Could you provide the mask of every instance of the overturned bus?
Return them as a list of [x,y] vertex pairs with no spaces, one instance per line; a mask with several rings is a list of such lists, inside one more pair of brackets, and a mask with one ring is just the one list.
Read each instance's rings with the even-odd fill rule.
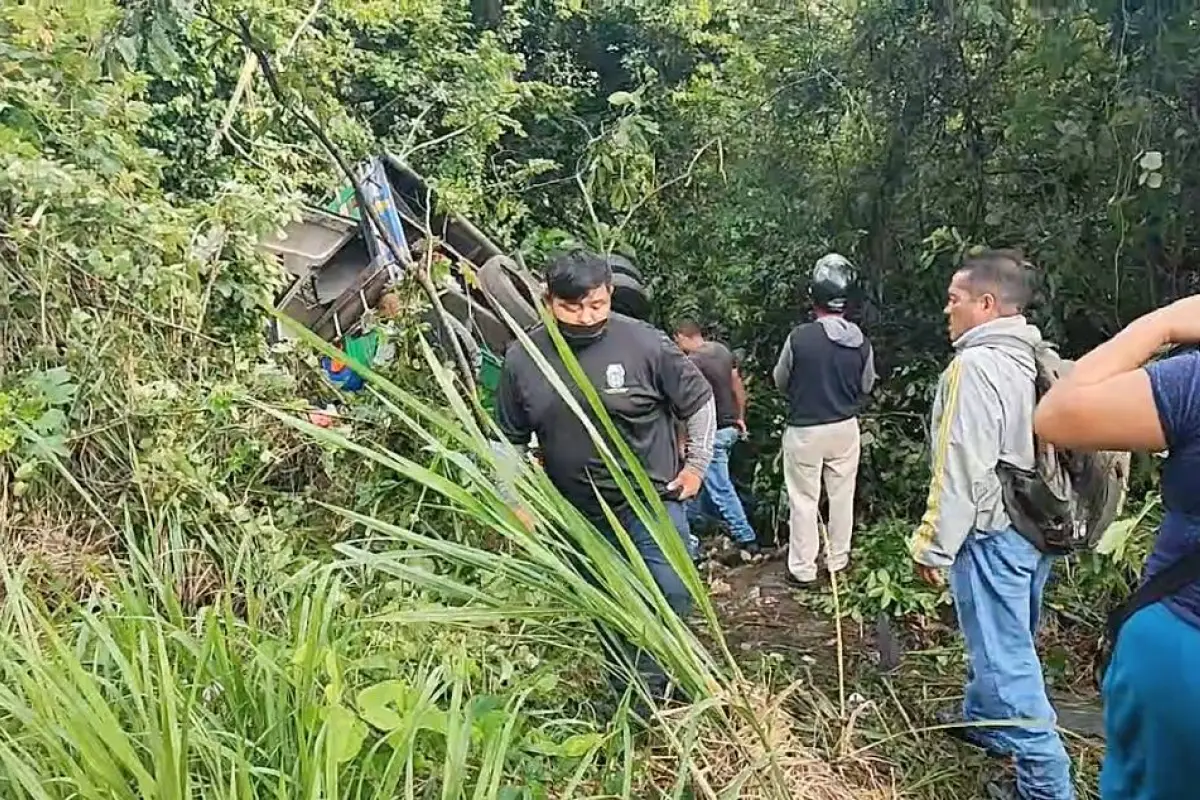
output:
[[[460,215],[440,208],[435,194],[420,175],[394,156],[386,155],[359,165],[357,178],[367,201],[372,204],[393,241],[415,260],[429,255],[448,264],[435,285],[450,329],[458,339],[485,396],[494,393],[504,353],[514,338],[500,309],[525,329],[539,322],[538,305],[542,293],[540,276],[525,268],[519,252],[510,257],[485,234]],[[399,263],[358,207],[353,186],[346,186],[326,208],[304,207],[301,218],[260,243],[261,249],[276,256],[287,286],[275,300],[281,313],[360,360],[373,347],[371,333],[362,329],[364,312],[375,307],[388,288],[406,277],[406,264]],[[637,268],[629,260],[617,255],[609,256],[614,272],[614,309],[644,319],[649,313],[650,299]],[[334,383],[351,390],[362,384],[344,365],[323,358],[327,374]],[[429,309],[423,322],[429,322],[437,347],[450,344],[439,340],[442,329]],[[270,334],[275,340],[288,337],[285,326],[273,325]]]

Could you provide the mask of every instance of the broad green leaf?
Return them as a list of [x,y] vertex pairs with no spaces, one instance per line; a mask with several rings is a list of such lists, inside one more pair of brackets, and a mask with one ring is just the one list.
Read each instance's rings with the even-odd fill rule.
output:
[[626,91],[618,91],[611,94],[608,99],[609,104],[615,107],[622,107],[637,104],[637,99],[635,95]]
[[538,679],[534,687],[536,691],[542,694],[548,694],[552,692],[557,688],[559,681],[557,674],[553,672],[545,672]]
[[604,735],[594,732],[571,735],[559,745],[564,756],[574,758],[581,757],[594,748],[599,746],[604,740]]
[[335,762],[340,764],[351,760],[357,756],[367,736],[367,727],[352,711],[339,704],[329,708],[326,720],[326,746]]
[[130,36],[121,36],[116,38],[115,43],[115,48],[120,55],[126,67],[133,69],[136,68],[137,52],[137,38]]
[[1126,544],[1133,532],[1152,510],[1158,506],[1161,501],[1158,495],[1153,495],[1145,502],[1136,514],[1114,521],[1102,535],[1095,549],[1097,553],[1110,556],[1123,552]]
[[1130,517],[1115,521],[1109,526],[1101,537],[1095,548],[1096,552],[1103,555],[1111,555],[1119,549],[1123,549],[1126,542],[1139,521],[1139,517]]
[[34,375],[31,382],[41,394],[47,403],[51,405],[66,405],[74,400],[78,387],[71,382],[71,376],[66,367],[57,367]]
[[526,750],[550,756],[578,758],[604,742],[604,736],[596,731],[572,735],[561,742],[556,742],[540,733],[530,736],[525,745]]
[[389,680],[374,685],[362,690],[357,697],[356,704],[363,719],[379,730],[389,732],[398,728],[404,723],[404,716],[410,709],[411,688],[403,681],[397,680]]
[[436,707],[424,708],[419,714],[415,726],[418,729],[422,729],[445,735],[448,727],[448,714],[443,710]]

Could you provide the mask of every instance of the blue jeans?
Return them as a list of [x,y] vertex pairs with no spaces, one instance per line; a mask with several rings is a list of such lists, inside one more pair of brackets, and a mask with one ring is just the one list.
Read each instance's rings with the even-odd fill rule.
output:
[[1075,796],[1070,775],[1070,761],[1055,727],[1056,714],[1048,699],[1035,641],[1044,589],[1052,567],[1052,558],[1042,553],[1013,529],[990,533],[971,532],[958,554],[950,571],[950,587],[968,652],[968,676],[962,712],[967,722],[1015,720],[1030,720],[1030,724],[972,728],[973,737],[986,742],[988,748],[1015,758],[1018,789],[1023,800],[1072,800]]
[[688,503],[688,516],[693,518],[705,514],[711,514],[726,522],[733,538],[741,544],[756,541],[756,535],[748,520],[741,501],[734,486],[729,469],[730,453],[739,438],[739,431],[733,427],[719,429],[715,435],[712,461],[705,475],[700,495]]
[[[637,550],[672,609],[682,618],[686,618],[691,611],[691,597],[679,576],[672,567],[651,533],[631,509],[627,508],[617,514],[618,519],[629,534]],[[690,533],[690,526],[684,504],[678,501],[663,500],[669,518],[676,531],[686,544]],[[606,524],[597,526],[619,550],[619,544]]]
[[[685,619],[690,614],[692,602],[689,592],[648,529],[631,509],[627,508],[617,513],[618,520],[628,533],[638,552],[674,613]],[[622,636],[602,628],[600,634],[610,658],[617,661],[628,661],[640,674],[652,696],[658,698],[665,697],[669,680],[665,672],[652,656],[639,649]],[[691,531],[683,502],[663,500],[669,518],[679,536],[687,543]],[[621,553],[620,545],[607,521],[602,518],[591,520],[597,528]],[[622,668],[614,670],[612,684],[617,694],[623,694],[627,686]]]
[[1103,689],[1106,738],[1106,752],[1100,778],[1100,793],[1103,800],[1167,800],[1196,796],[1196,753],[1200,730],[1200,631],[1159,602],[1136,613],[1123,627],[1105,677]]

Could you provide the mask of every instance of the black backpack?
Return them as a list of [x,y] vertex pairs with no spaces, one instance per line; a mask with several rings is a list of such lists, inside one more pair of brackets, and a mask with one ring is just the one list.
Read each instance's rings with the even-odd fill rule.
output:
[[[997,465],[1006,510],[1016,530],[1043,552],[1058,555],[1094,549],[1110,525],[1116,520],[1124,502],[1130,466],[1131,453],[1106,451],[1097,452],[1075,451],[1056,447],[1034,437],[1035,462],[1032,469],[1023,469],[1002,462]],[[1042,343],[1035,348],[1035,397],[1039,401],[1046,391],[1072,368],[1074,362],[1061,358],[1050,344]]]

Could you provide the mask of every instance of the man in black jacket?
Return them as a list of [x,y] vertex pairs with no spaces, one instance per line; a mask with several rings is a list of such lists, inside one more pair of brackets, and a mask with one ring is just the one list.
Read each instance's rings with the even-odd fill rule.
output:
[[[552,258],[546,272],[546,301],[568,346],[602,401],[605,409],[659,492],[672,523],[686,544],[690,532],[684,503],[697,495],[711,458],[717,417],[712,392],[703,375],[664,333],[643,322],[611,311],[613,276],[607,259],[578,249]],[[614,543],[618,544],[599,498],[610,507],[630,537],[672,609],[683,618],[690,612],[690,594],[651,534],[633,512],[578,416],[567,404],[522,344],[514,344],[506,355],[496,401],[496,421],[510,443],[523,448],[536,435],[547,476],[560,492]],[[568,386],[574,384],[544,325],[528,332],[533,344]],[[642,669],[652,692],[663,692],[667,680],[655,664]],[[682,421],[687,429],[686,451],[681,454],[676,436],[676,420]],[[589,405],[576,389],[576,396],[585,410]]]
[[823,483],[828,499],[828,547],[824,560],[829,573],[837,573],[848,565],[854,516],[853,505],[860,448],[858,415],[864,396],[872,390],[876,377],[872,346],[858,326],[843,317],[854,270],[848,261],[838,254],[827,254],[816,263],[810,288],[815,320],[795,327],[785,342],[773,372],[774,382],[788,398],[788,424],[783,437],[784,474],[790,505],[790,537],[787,574],[791,583],[806,587],[817,584],[817,558],[820,547],[818,504]]

